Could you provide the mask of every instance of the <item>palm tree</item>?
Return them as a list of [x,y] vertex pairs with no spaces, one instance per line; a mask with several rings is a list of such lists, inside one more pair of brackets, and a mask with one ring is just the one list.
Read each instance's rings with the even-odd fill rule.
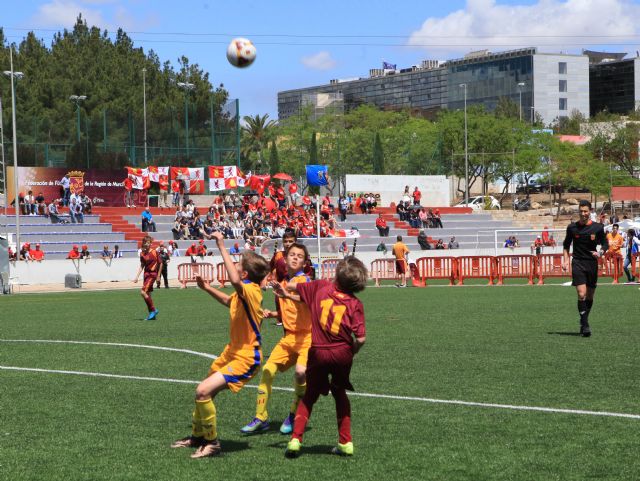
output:
[[269,119],[268,113],[262,116],[258,114],[253,117],[249,116],[244,116],[242,147],[242,156],[245,160],[245,165],[252,165],[251,155],[255,153],[258,157],[258,168],[260,168],[262,162],[261,155],[262,151],[266,148],[273,129],[276,125],[275,121]]

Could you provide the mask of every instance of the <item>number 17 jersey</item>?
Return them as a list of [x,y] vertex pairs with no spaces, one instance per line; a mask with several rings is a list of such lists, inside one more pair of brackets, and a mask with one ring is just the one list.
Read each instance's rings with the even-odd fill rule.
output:
[[312,324],[312,348],[327,349],[342,346],[353,346],[352,334],[358,337],[365,337],[365,322],[363,306],[361,301],[353,295],[340,292],[333,282],[328,280],[321,280],[298,284],[297,289],[302,301],[307,304],[311,312]]

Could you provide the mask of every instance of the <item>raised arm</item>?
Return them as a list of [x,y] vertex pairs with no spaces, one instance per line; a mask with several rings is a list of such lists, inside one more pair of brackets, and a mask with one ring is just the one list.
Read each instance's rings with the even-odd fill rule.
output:
[[231,283],[236,291],[239,295],[243,295],[243,288],[242,281],[233,260],[224,246],[224,235],[218,231],[212,234],[212,236],[215,240],[218,248],[223,259],[224,264],[228,274],[230,283]]

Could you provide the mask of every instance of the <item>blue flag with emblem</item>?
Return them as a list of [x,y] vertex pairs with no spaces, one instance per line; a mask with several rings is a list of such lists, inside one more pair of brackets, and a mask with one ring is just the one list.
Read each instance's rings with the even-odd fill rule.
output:
[[307,184],[310,186],[319,186],[328,185],[328,166],[318,165],[307,165],[306,170]]

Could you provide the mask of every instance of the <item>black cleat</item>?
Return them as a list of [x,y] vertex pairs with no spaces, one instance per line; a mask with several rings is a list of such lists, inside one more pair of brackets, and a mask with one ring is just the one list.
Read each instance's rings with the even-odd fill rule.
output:
[[580,333],[582,337],[589,337],[591,336],[591,332],[590,327],[588,324],[584,324],[586,325],[581,326]]

